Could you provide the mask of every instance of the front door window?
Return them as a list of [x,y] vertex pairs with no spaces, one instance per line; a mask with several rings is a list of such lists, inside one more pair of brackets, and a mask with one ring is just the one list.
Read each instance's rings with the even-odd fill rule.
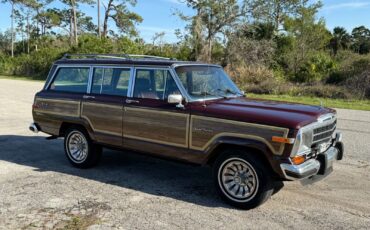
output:
[[154,99],[167,101],[168,95],[173,94],[181,94],[173,78],[168,70],[154,69],[137,69],[134,87],[134,91],[133,95],[135,98]]

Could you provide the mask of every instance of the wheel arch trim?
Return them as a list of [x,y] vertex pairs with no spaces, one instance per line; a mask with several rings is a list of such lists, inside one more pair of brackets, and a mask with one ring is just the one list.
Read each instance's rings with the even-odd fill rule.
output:
[[253,152],[256,152],[256,156],[261,158],[270,166],[273,171],[279,175],[281,174],[278,166],[278,161],[274,160],[274,157],[276,157],[271,150],[265,143],[265,142],[254,139],[249,139],[241,137],[229,136],[222,136],[212,142],[205,152],[207,156],[204,161],[202,165],[212,164],[215,160],[221,153],[223,149],[230,147],[231,148],[233,147],[253,150]]
[[91,128],[90,124],[86,121],[82,119],[80,121],[80,119],[78,120],[66,120],[62,122],[59,128],[59,136],[62,136],[64,131],[69,127],[72,126],[78,126],[82,127],[86,130],[88,134],[91,139],[91,140],[95,141],[96,140],[93,129]]
[[226,145],[240,147],[245,147],[252,148],[264,153],[264,155],[273,155],[273,153],[270,147],[262,137],[261,139],[255,138],[249,138],[244,135],[221,135],[216,138],[213,139],[211,143],[210,142],[205,150],[205,151],[208,155],[212,155],[216,149],[223,145]]

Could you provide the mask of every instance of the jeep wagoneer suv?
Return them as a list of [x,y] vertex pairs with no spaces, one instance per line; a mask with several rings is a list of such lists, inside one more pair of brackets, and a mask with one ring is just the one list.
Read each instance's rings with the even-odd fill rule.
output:
[[51,138],[64,137],[64,147],[66,155],[72,165],[81,168],[88,168],[97,164],[102,154],[102,147],[128,149],[153,155],[201,165],[211,165],[217,190],[228,203],[238,207],[247,209],[255,207],[267,200],[274,191],[275,181],[294,180],[315,180],[329,174],[332,170],[334,161],[342,159],[343,153],[341,134],[336,131],[336,110],[322,107],[246,98],[220,66],[147,56],[113,55],[65,55],[65,57],[55,62],[46,81],[44,88],[36,94],[33,106],[33,122],[30,127],[31,131],[49,133]]

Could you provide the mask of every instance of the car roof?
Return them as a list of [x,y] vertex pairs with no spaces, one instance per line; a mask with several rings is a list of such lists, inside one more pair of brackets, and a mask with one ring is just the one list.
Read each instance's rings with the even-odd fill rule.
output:
[[56,65],[72,64],[73,65],[87,64],[98,65],[134,65],[157,66],[171,66],[175,64],[181,65],[186,64],[202,64],[207,65],[209,64],[199,62],[189,61],[181,61],[174,59],[155,56],[141,55],[124,55],[102,54],[65,54],[63,57],[55,62]]

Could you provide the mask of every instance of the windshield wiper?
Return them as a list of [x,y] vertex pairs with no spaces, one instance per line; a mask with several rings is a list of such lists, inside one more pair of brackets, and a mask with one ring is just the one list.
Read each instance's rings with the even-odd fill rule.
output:
[[[230,89],[223,89],[219,88],[215,90],[212,90],[212,92],[207,91],[203,91],[202,90],[201,95],[206,96],[210,96],[221,97],[227,99],[227,94],[240,95],[241,95],[240,93],[233,91]],[[213,92],[221,92],[219,93],[211,93]]]
[[200,94],[200,95],[205,96],[214,96],[219,97],[220,95],[219,94],[215,94],[207,91],[202,91]]
[[241,95],[243,95],[241,93],[233,91],[233,90],[226,88],[228,89],[219,89],[221,88],[217,89],[217,91],[219,91],[223,93],[225,98],[226,96],[226,94]]
[[202,91],[201,94],[203,96],[207,96],[220,97],[226,99],[227,99],[226,95],[225,94],[223,95],[216,93],[211,93],[215,91],[210,92],[208,91]]

